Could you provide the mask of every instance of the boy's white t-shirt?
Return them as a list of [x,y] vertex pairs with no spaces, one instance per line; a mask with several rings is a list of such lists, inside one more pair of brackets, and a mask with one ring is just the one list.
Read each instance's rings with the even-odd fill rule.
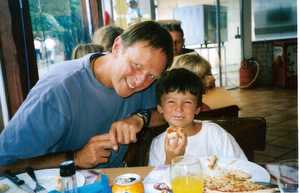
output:
[[[205,157],[213,155],[224,158],[237,158],[247,160],[246,156],[240,147],[231,134],[226,131],[220,126],[214,123],[207,121],[202,121],[202,129],[196,134],[192,136],[188,137],[186,150],[185,151],[185,155],[191,155],[197,157]],[[165,156],[164,142],[166,131],[153,139],[152,143],[150,148],[149,161],[148,165],[153,166],[157,166],[165,163],[166,154]]]

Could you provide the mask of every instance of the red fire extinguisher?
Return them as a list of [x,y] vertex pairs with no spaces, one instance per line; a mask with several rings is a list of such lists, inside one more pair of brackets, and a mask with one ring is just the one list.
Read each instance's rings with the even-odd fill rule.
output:
[[249,88],[254,85],[253,84],[257,78],[259,73],[259,65],[257,61],[253,58],[249,58],[251,59],[245,59],[241,61],[240,74],[240,88]]

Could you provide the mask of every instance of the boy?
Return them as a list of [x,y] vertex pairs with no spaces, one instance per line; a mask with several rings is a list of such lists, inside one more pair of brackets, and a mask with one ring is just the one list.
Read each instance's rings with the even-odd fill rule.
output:
[[[167,72],[159,78],[156,89],[157,105],[158,112],[162,114],[169,125],[168,130],[155,138],[152,142],[150,149],[149,165],[154,166],[165,164],[170,164],[173,158],[180,155],[190,155],[198,157],[206,157],[212,155],[223,157],[247,159],[245,155],[233,137],[217,124],[206,121],[194,121],[194,116],[200,112],[200,107],[202,103],[202,85],[201,81],[197,75],[190,71],[182,68],[178,68]],[[177,137],[167,134],[170,130],[176,130]]]

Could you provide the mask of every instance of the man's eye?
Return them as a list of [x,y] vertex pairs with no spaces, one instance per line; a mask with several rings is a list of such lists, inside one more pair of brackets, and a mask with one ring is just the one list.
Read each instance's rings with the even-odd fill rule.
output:
[[141,69],[142,67],[142,65],[140,64],[135,63],[133,64],[136,69]]

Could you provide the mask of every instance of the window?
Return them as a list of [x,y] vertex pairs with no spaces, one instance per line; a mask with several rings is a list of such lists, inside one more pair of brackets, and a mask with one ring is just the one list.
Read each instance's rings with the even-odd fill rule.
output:
[[39,78],[43,77],[51,67],[55,63],[71,59],[72,49],[79,43],[90,42],[90,35],[88,30],[85,30],[84,24],[83,7],[90,7],[81,5],[82,2],[87,2],[89,1],[73,0],[29,0],[29,5],[32,27],[35,51],[38,66]]

